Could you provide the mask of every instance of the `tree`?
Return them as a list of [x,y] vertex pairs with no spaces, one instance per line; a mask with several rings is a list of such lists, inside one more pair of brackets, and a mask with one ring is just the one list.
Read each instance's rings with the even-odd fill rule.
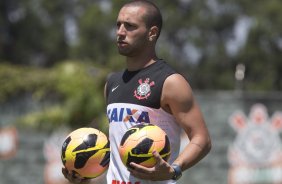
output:
[[[214,89],[233,90],[236,85],[234,75],[236,66],[241,63],[247,66],[244,81],[244,90],[282,90],[281,61],[282,40],[281,36],[282,2],[278,0],[260,1],[255,2],[243,0],[207,0],[187,1],[182,0],[174,1],[164,0],[162,1],[153,1],[160,7],[164,21],[164,27],[158,45],[159,56],[165,59],[181,73],[186,76],[195,89]],[[55,1],[41,0],[37,1],[29,0],[1,0],[0,5],[1,16],[0,20],[1,28],[0,47],[0,59],[18,64],[25,64],[43,66],[51,66],[66,59],[73,59],[81,61],[90,61],[102,64],[105,68],[120,69],[123,65],[122,58],[118,55],[115,43],[115,25],[116,17],[120,8],[125,1],[95,0],[61,0]]]

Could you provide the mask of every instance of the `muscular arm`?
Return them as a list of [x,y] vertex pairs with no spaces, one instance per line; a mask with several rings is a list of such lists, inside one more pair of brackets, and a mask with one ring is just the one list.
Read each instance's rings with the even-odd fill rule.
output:
[[173,162],[179,165],[183,171],[191,167],[201,160],[211,149],[211,143],[209,134],[203,117],[199,107],[193,95],[191,87],[188,83],[180,74],[174,74],[167,78],[164,84],[163,89],[161,103],[162,108],[166,111],[172,114],[176,119],[179,124],[184,130],[189,138],[190,142],[184,149],[177,159]]
[[[176,164],[180,166],[183,171],[191,167],[197,163],[210,151],[211,147],[211,143],[209,134],[202,115],[198,105],[193,97],[192,90],[188,83],[181,75],[177,74],[173,74],[165,80],[162,92],[161,103],[161,107],[166,111],[174,116],[177,122],[183,128],[190,140],[190,143],[186,146],[182,152],[174,162]],[[133,176],[143,179],[156,181],[163,180],[167,180],[172,178],[174,171],[169,163],[163,160],[157,152],[153,153],[158,163],[153,168],[147,168],[138,164],[131,162],[132,169],[129,168],[129,170]]]

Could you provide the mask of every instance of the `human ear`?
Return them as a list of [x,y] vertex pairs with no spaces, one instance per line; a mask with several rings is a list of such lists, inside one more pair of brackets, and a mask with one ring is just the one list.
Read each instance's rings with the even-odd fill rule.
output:
[[153,26],[150,28],[149,35],[149,41],[151,41],[156,40],[159,32],[159,30],[157,26]]

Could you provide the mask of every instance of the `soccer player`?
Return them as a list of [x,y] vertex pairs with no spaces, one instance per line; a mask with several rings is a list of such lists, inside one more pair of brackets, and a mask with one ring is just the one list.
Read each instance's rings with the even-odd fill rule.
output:
[[[198,104],[195,99],[191,87],[185,78],[172,69],[164,60],[158,58],[155,48],[157,40],[160,35],[162,26],[162,16],[157,6],[151,2],[144,0],[135,0],[127,3],[121,8],[118,16],[116,25],[117,45],[119,53],[125,57],[126,67],[124,71],[112,74],[109,78],[105,87],[105,96],[107,104],[107,113],[109,120],[109,136],[111,147],[111,158],[109,168],[107,172],[107,183],[110,184],[170,184],[174,183],[181,177],[182,172],[198,163],[203,158],[207,155],[211,148],[211,142],[208,130]],[[150,169],[132,162],[129,169],[124,166],[119,155],[118,148],[123,135],[130,127],[142,123],[151,123],[159,126],[165,131],[169,138],[171,145],[171,155],[168,161],[163,160],[157,151],[153,153],[158,163]],[[190,141],[181,153],[179,153],[180,143],[180,136],[182,129],[186,133]],[[79,177],[73,177],[64,170],[65,176],[71,181],[80,181]]]

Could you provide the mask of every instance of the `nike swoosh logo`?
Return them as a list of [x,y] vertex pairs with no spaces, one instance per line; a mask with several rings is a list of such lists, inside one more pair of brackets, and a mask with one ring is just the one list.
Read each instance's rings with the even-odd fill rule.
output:
[[111,91],[114,92],[119,86],[119,85],[113,88],[112,89]]

